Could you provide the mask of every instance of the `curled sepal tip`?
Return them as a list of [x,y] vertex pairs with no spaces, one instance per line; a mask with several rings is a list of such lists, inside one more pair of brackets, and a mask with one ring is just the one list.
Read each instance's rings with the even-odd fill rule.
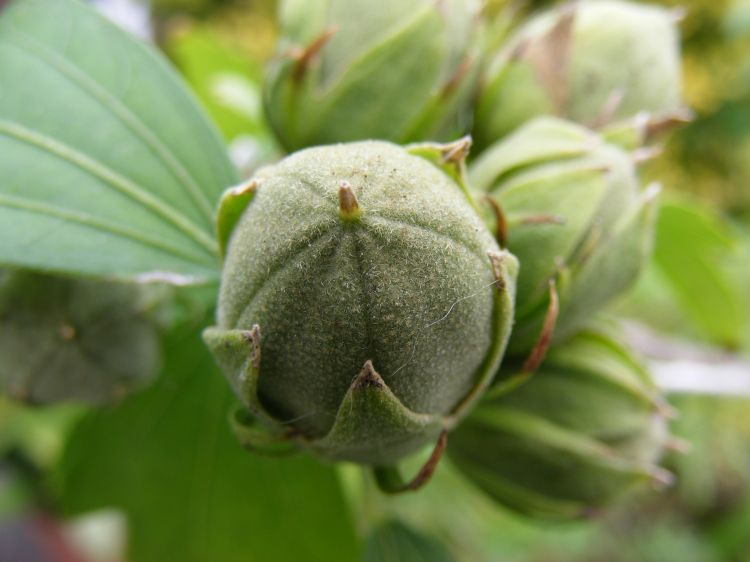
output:
[[217,237],[219,244],[219,250],[220,256],[223,260],[226,252],[226,248],[233,230],[245,210],[252,200],[260,183],[256,178],[229,188],[222,194],[217,211],[216,220]]
[[411,154],[426,159],[443,171],[459,185],[471,203],[474,204],[468,186],[466,167],[466,162],[473,143],[471,135],[467,135],[457,140],[449,143],[420,143],[409,145],[406,150]]
[[254,325],[251,330],[225,330],[218,328],[207,328],[203,333],[203,339],[211,351],[215,359],[226,375],[236,394],[253,415],[262,420],[273,423],[276,421],[265,411],[258,398],[258,379],[261,357],[261,334],[259,325]]
[[691,122],[694,118],[693,112],[686,108],[678,108],[670,111],[657,113],[641,112],[630,118],[617,121],[604,127],[600,131],[601,136],[608,142],[619,146],[626,150],[634,150],[659,140],[665,135]]
[[394,466],[386,467],[378,467],[374,468],[374,473],[377,484],[380,490],[386,493],[395,494],[411,491],[416,491],[420,489],[430,481],[444,453],[447,443],[447,431],[444,430],[440,435],[436,443],[430,456],[418,472],[415,477],[408,481],[404,480],[398,468]]
[[416,450],[425,442],[436,438],[443,429],[441,416],[416,413],[407,408],[391,391],[369,359],[352,383],[339,408],[334,424],[325,436],[309,443],[310,447],[329,458],[339,458],[374,465],[387,465]]

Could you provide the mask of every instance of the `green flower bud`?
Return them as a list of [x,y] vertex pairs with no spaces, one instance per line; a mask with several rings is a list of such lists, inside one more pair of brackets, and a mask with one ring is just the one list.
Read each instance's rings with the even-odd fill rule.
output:
[[641,191],[636,174],[634,157],[580,126],[554,118],[545,117],[536,119],[485,151],[468,171],[472,185],[486,192],[490,201],[500,214],[500,233],[504,243],[519,259],[522,265],[519,277],[516,306],[516,319],[509,350],[515,354],[529,351],[541,333],[550,308],[550,282],[554,280],[559,298],[559,312],[554,333],[555,341],[560,341],[571,334],[614,297],[630,287],[647,260],[652,244],[657,185]]
[[[456,183],[428,160],[387,142],[358,142],[303,150],[262,171],[246,186],[229,190],[219,212],[220,240],[229,240],[219,297],[218,327],[208,329],[203,336],[244,404],[272,436],[266,442],[286,440],[326,457],[384,466],[419,448],[450,427],[484,389],[500,361],[511,324],[517,262],[513,256],[500,250]],[[251,447],[264,439],[251,427],[238,429]],[[424,155],[426,146],[413,149]]]
[[562,346],[552,349],[545,364],[522,385],[507,393],[496,387],[487,392],[478,406],[451,435],[448,447],[450,458],[469,479],[503,505],[528,515],[551,518],[574,518],[589,515],[613,501],[636,484],[646,482],[668,484],[672,475],[656,465],[668,440],[665,417],[668,412],[647,373],[627,349],[602,332],[584,331]]
[[679,110],[681,105],[680,55],[676,13],[661,7],[615,0],[604,0],[561,7],[533,18],[516,33],[491,65],[477,106],[474,136],[479,146],[486,146],[509,133],[528,120],[541,115],[558,115],[589,126],[599,126],[644,112],[662,114]]
[[289,150],[336,142],[379,138],[401,143],[421,140],[455,138],[467,130],[470,117],[469,102],[476,82],[478,57],[471,43],[477,16],[474,0],[381,0],[285,0],[280,9],[281,31],[278,57],[269,69],[264,99],[267,117],[283,146]]
[[156,374],[160,363],[160,353],[158,333],[149,313],[154,304],[154,293],[142,287],[62,278],[22,271],[4,273],[0,281],[0,391],[15,399],[32,404],[45,404],[63,401],[81,401],[94,404],[104,404],[120,398],[129,390],[142,385]]

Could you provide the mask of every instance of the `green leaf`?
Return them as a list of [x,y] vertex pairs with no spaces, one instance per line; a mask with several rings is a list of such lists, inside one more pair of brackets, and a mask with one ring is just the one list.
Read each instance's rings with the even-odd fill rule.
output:
[[271,133],[264,121],[261,98],[262,64],[236,49],[207,25],[191,22],[182,26],[178,32],[168,35],[165,47],[167,53],[185,78],[225,137],[229,139],[250,134],[271,142]]
[[224,379],[200,340],[200,330],[191,327],[166,338],[166,370],[155,385],[112,410],[93,412],[74,429],[60,467],[61,504],[69,515],[107,507],[123,509],[129,520],[129,560],[140,562],[235,562],[239,560],[349,562],[358,558],[358,546],[353,525],[333,468],[319,463],[307,456],[276,458],[262,457],[243,450],[229,430],[228,415],[233,400]]
[[699,207],[687,203],[673,201],[662,205],[657,225],[657,235],[654,256],[656,265],[663,272],[682,308],[706,337],[719,344],[735,347],[742,335],[745,318],[741,291],[733,282],[725,267],[735,245],[726,228],[719,219]]
[[214,207],[223,189],[237,182],[236,174],[218,136],[178,77],[155,51],[131,37],[76,0],[25,0],[13,3],[0,15],[0,264],[111,278],[136,279],[162,278],[179,283],[204,281],[218,277],[217,247],[212,227]]

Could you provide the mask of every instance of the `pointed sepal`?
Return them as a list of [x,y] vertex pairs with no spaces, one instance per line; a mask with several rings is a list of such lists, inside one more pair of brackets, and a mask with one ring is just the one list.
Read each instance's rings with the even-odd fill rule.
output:
[[[383,466],[390,465],[400,458],[414,452],[427,443],[435,440],[444,428],[444,420],[439,416],[416,413],[410,410],[396,397],[376,370],[372,362],[368,360],[349,388],[342,402],[333,425],[330,430],[323,438],[309,442],[309,447],[329,458],[339,458],[362,463]],[[378,450],[387,451],[387,456]]]
[[639,113],[631,118],[617,121],[606,126],[599,131],[605,141],[619,146],[626,150],[636,150],[659,139],[664,135],[689,123],[693,120],[693,115],[686,107],[677,110],[659,114],[644,112]]
[[459,185],[469,201],[476,207],[468,186],[468,177],[466,167],[466,162],[472,146],[472,138],[467,135],[453,142],[447,143],[418,143],[407,146],[406,150],[411,154],[428,160],[450,177]]
[[652,248],[654,223],[656,218],[660,188],[659,184],[651,184],[640,196],[640,200],[620,218],[613,232],[588,253],[585,259],[571,266],[574,280],[562,311],[565,315],[564,325],[559,325],[555,337],[564,338],[590,319],[592,313],[633,284],[647,262]]
[[494,144],[481,154],[471,166],[469,170],[469,181],[472,188],[490,192],[500,179],[515,171],[530,166],[585,155],[602,143],[600,138],[583,127],[555,117],[538,117],[506,138]]
[[222,194],[219,204],[216,216],[216,225],[220,256],[222,260],[224,259],[228,243],[232,232],[247,207],[253,199],[259,184],[258,179],[252,179],[248,181],[228,189]]
[[255,417],[270,424],[278,423],[263,407],[258,397],[258,381],[261,357],[261,334],[259,325],[254,325],[251,330],[227,330],[214,327],[207,328],[203,333],[203,338],[218,364],[227,377],[233,389],[240,400]]
[[562,113],[566,106],[569,94],[568,75],[573,39],[573,31],[576,15],[575,5],[571,5],[564,8],[560,13],[558,18],[548,31],[533,39],[522,43],[515,51],[513,58],[525,62],[531,66],[538,81],[544,88],[556,113]]

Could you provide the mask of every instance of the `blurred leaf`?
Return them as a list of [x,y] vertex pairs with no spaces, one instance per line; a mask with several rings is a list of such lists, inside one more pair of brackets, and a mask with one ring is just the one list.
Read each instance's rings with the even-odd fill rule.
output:
[[230,152],[243,177],[251,175],[261,165],[278,159],[281,151],[265,121],[262,107],[261,94],[262,65],[249,54],[238,49],[236,45],[204,24],[193,23],[176,26],[176,30],[167,36],[165,49],[194,90],[202,103],[227,140],[232,141]]
[[672,201],[662,205],[657,226],[657,239],[654,255],[656,263],[668,280],[685,313],[691,317],[707,338],[722,345],[736,347],[741,339],[745,320],[741,292],[726,272],[722,263],[734,248],[734,242],[718,219],[701,208],[687,203]]
[[76,0],[24,0],[12,3],[0,17],[0,263],[111,278],[158,277],[184,283],[216,278],[218,271],[212,220],[215,203],[224,188],[236,182],[236,174],[218,137],[177,76],[152,49],[146,47]]
[[271,135],[264,123],[260,86],[262,71],[260,63],[251,60],[239,52],[224,44],[219,36],[197,24],[185,24],[167,38],[166,51],[194,90],[226,138],[231,139],[241,134],[256,134]]
[[235,562],[239,560],[349,562],[357,558],[358,547],[351,519],[333,469],[307,457],[273,459],[258,456],[242,450],[228,428],[228,411],[233,401],[225,381],[201,342],[199,330],[192,328],[171,335],[166,342],[166,369],[156,384],[146,391],[127,400],[119,408],[92,413],[73,431],[60,468],[61,498],[65,512],[72,515],[109,506],[124,510],[128,517],[130,535],[129,558],[137,562]]
[[396,520],[391,520],[382,524],[375,529],[367,539],[362,562],[455,562],[455,558],[451,554],[446,547],[431,537],[424,535]]
[[750,495],[746,494],[744,499],[737,508],[721,520],[714,524],[707,534],[713,541],[716,546],[717,550],[721,552],[724,560],[744,560],[741,555],[750,552]]
[[4,455],[13,449],[18,450],[40,467],[48,467],[57,460],[64,445],[65,437],[73,425],[86,412],[86,407],[76,404],[66,404],[43,407],[31,407],[22,405],[0,396],[0,455]]

